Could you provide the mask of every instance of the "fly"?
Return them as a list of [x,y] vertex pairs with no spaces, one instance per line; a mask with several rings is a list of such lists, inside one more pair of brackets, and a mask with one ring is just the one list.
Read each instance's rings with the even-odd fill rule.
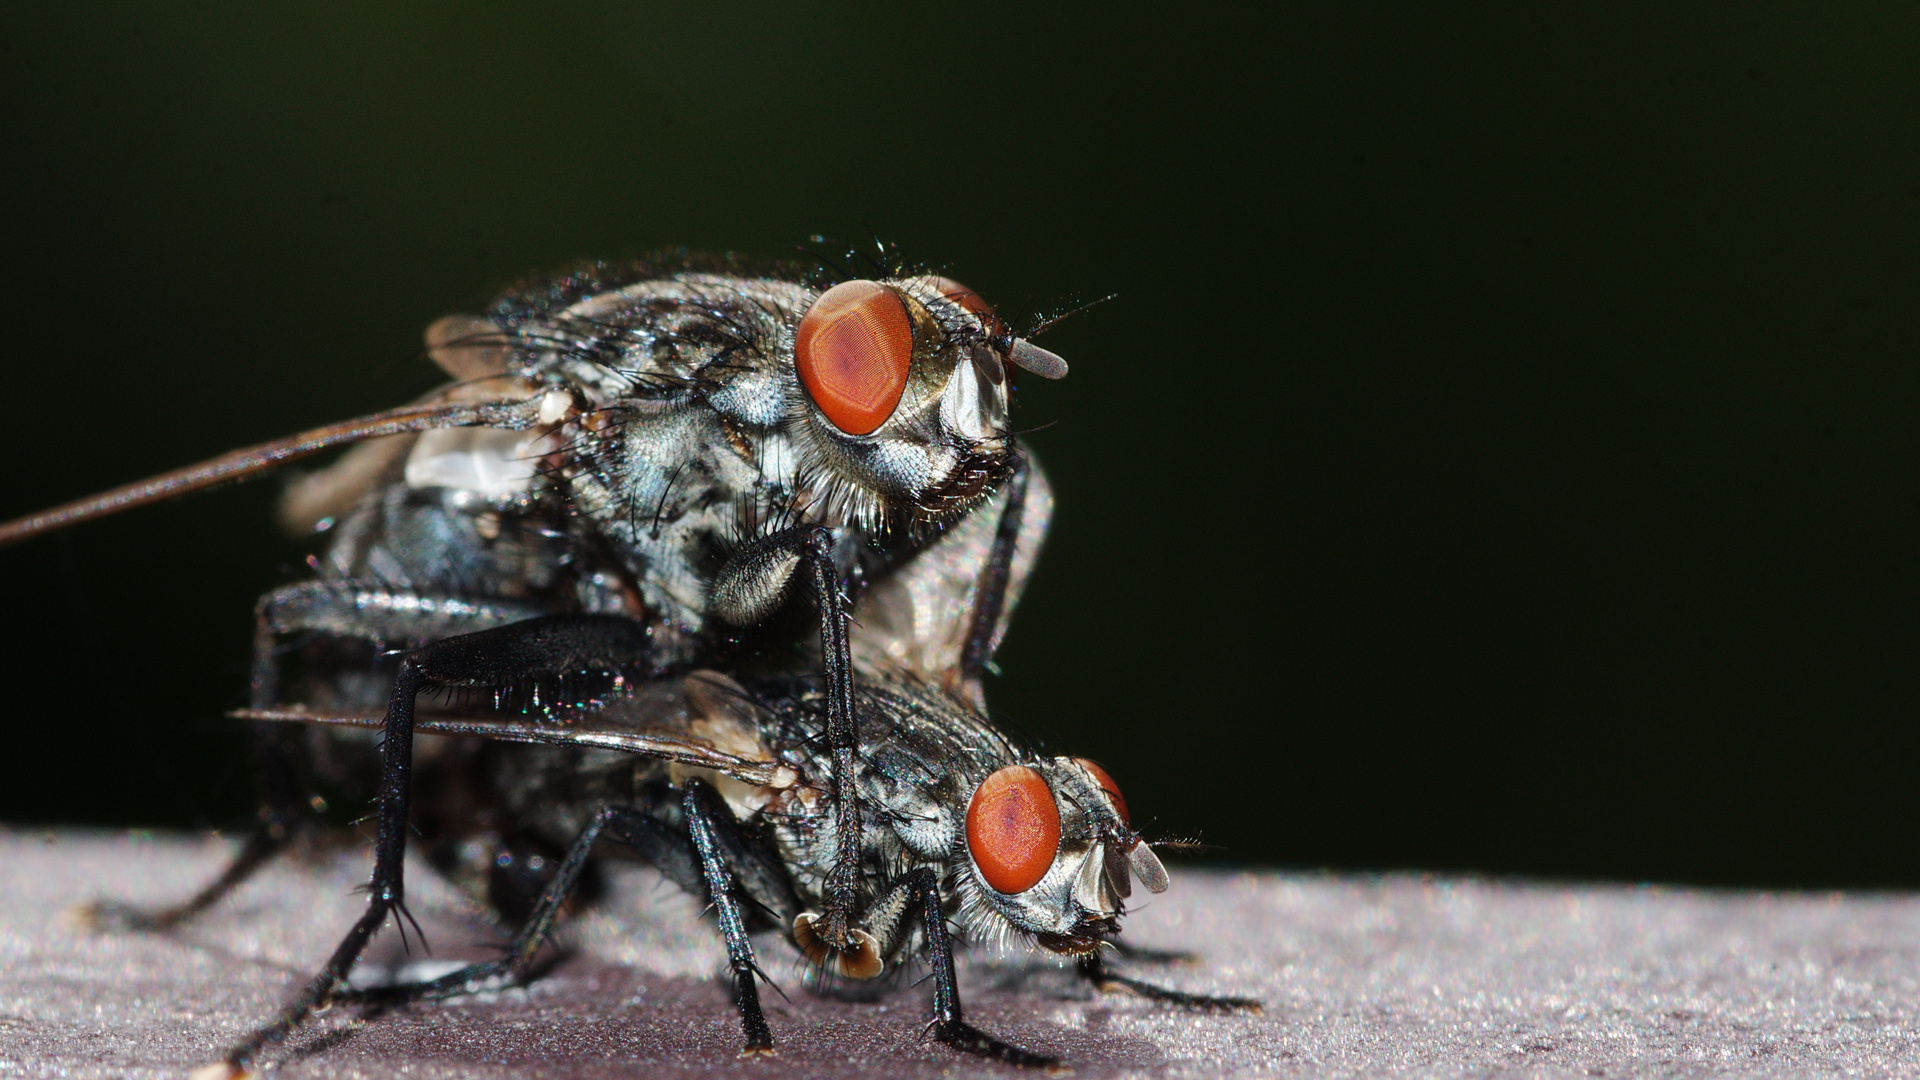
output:
[[[812,958],[848,977],[900,955],[899,921],[875,923],[875,888],[890,888],[886,918],[982,892],[941,892],[954,859],[916,864],[912,883],[868,870],[867,855],[905,841],[904,826],[869,806],[865,708],[889,708],[855,681],[939,692],[946,724],[980,737],[981,682],[1045,532],[1051,496],[1007,426],[1009,369],[1059,378],[1065,362],[1012,332],[974,292],[937,275],[845,280],[821,288],[796,276],[746,274],[727,263],[583,267],[509,292],[482,316],[448,317],[428,328],[428,355],[457,381],[411,405],[255,447],[0,526],[0,543],[251,474],[330,447],[356,444],[337,463],[292,485],[280,508],[286,524],[326,533],[315,579],[272,590],[257,605],[251,700],[265,801],[261,824],[220,879],[172,910],[115,914],[132,925],[164,929],[205,910],[308,824],[311,784],[295,739],[267,717],[377,715],[377,829],[367,908],[325,965],[277,1019],[226,1056],[235,1069],[340,993],[356,958],[387,918],[406,919],[403,869],[422,694],[453,694],[546,717],[522,727],[585,747],[565,716],[619,708],[624,696],[715,666],[743,679],[812,669],[815,726],[806,737],[809,844],[801,855],[749,856],[727,837],[744,819],[706,791],[758,774],[718,768],[675,785],[687,843],[717,904],[732,874],[780,866],[803,905],[786,929]],[[1164,880],[1143,844],[1082,838],[1087,851],[1072,882],[1089,922],[1024,923],[987,901],[1011,931],[1069,953],[1087,952],[1118,926],[1106,890],[1125,890],[1121,861],[1151,886]],[[1027,812],[1052,801],[1067,824],[1092,820],[1053,797],[1086,784],[1040,761],[1010,785],[991,804]],[[1030,845],[970,866],[1014,897],[1054,880]],[[951,978],[937,973],[945,1039],[962,1048],[1022,1063],[1032,1056],[964,1031]],[[801,586],[817,599],[818,652],[784,614]],[[936,969],[947,954],[940,918],[921,920]],[[353,751],[352,739],[306,740],[324,756]],[[616,805],[599,827],[646,829]],[[761,732],[762,752],[794,753],[795,743]],[[647,761],[673,757],[644,746],[631,750]],[[545,891],[525,912],[552,914]],[[749,1050],[769,1046],[749,1022]],[[730,956],[746,938],[728,929]]]
[[[1045,756],[1003,734],[966,701],[936,686],[905,680],[856,682],[861,745],[852,779],[864,820],[848,948],[832,948],[820,931],[841,848],[831,789],[839,768],[826,742],[829,704],[814,680],[781,679],[744,685],[718,672],[655,681],[573,715],[564,723],[456,708],[419,713],[414,736],[451,736],[413,779],[416,819],[460,823],[467,831],[420,833],[428,850],[469,852],[450,872],[499,905],[503,870],[547,863],[536,899],[514,917],[521,927],[501,956],[430,980],[364,990],[345,988],[347,967],[322,972],[332,1000],[390,1003],[494,989],[528,982],[543,943],[574,892],[593,878],[594,860],[622,854],[649,863],[677,884],[708,900],[725,943],[746,1056],[771,1055],[774,1039],[760,1004],[753,932],[779,930],[811,961],[815,978],[826,982],[876,979],[924,957],[933,985],[933,1035],[958,1050],[1019,1066],[1054,1067],[1059,1062],[1005,1042],[965,1022],[953,961],[956,940],[992,944],[1023,942],[1076,961],[1077,972],[1101,989],[1122,988],[1172,1005],[1204,1009],[1258,1009],[1249,999],[1194,996],[1109,971],[1106,963],[1135,883],[1156,894],[1168,888],[1168,874],[1134,828],[1120,788],[1099,765],[1086,758]],[[308,1014],[304,996],[225,1058],[228,1075],[244,1068],[265,1045],[291,1032]],[[238,714],[259,721],[380,729],[384,715],[274,710]],[[435,811],[442,798],[460,804],[458,815]],[[525,859],[530,849],[555,853],[549,860]],[[482,833],[478,821],[510,823]]]
[[[747,274],[729,260],[679,259],[615,267],[594,263],[508,291],[481,316],[448,316],[427,329],[428,355],[456,381],[413,404],[253,447],[0,526],[0,544],[261,471],[328,448],[355,444],[337,463],[292,485],[281,505],[283,524],[328,536],[313,579],[270,591],[257,605],[251,706],[266,710],[287,702],[278,654],[316,635],[367,644],[359,667],[370,674],[382,649],[433,646],[462,659],[446,675],[411,654],[393,675],[390,710],[399,725],[421,686],[464,685],[501,693],[568,694],[540,684],[586,656],[613,678],[637,682],[698,666],[792,670],[809,634],[781,621],[792,592],[811,591],[818,605],[818,653],[797,660],[825,676],[833,751],[850,768],[854,744],[853,670],[930,679],[980,704],[982,677],[1046,530],[1051,502],[1045,479],[1019,447],[1008,425],[1009,368],[1058,379],[1066,363],[1011,331],[976,293],[938,274],[843,280],[823,288],[793,273]],[[306,821],[308,800],[272,776],[294,770],[274,736],[260,738],[270,806],[246,857],[270,851]],[[850,794],[834,789],[844,851],[820,933],[836,947],[846,947],[860,822]],[[403,895],[397,877],[375,892],[375,906],[398,910]],[[205,896],[166,917],[188,917]]]
[[746,275],[729,260],[683,258],[615,267],[595,263],[511,289],[480,316],[448,316],[427,329],[428,355],[456,381],[413,404],[260,445],[1,525],[0,544],[244,476],[330,448],[359,443],[333,466],[298,480],[282,498],[281,521],[295,532],[331,534],[315,581],[288,586],[262,599],[261,620],[275,636],[340,631],[389,642],[422,642],[527,617],[576,611],[627,615],[648,628],[647,663],[660,672],[730,656],[723,647],[773,621],[797,583],[815,585],[827,624],[848,613],[842,596],[887,586],[921,598],[903,614],[914,622],[847,644],[823,634],[821,667],[858,663],[935,679],[979,699],[978,677],[1046,530],[1051,494],[1008,427],[1010,367],[1054,379],[1067,373],[1062,359],[1015,335],[974,291],[937,274],[846,280],[821,289],[797,274]]

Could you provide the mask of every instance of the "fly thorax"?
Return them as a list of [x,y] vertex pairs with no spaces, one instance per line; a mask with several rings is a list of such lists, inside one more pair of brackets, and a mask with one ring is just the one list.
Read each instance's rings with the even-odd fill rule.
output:
[[738,507],[758,482],[757,471],[732,450],[718,417],[694,403],[636,405],[620,410],[603,430],[577,444],[565,474],[577,513],[638,583],[645,609],[684,635],[698,636],[704,627],[710,553],[727,543],[739,528]]

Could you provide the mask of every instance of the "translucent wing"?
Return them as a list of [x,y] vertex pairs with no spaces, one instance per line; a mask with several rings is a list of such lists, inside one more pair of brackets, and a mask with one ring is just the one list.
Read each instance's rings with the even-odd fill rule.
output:
[[12,521],[0,523],[0,544],[10,543],[45,532],[262,473],[281,464],[336,447],[389,436],[453,427],[491,427],[522,431],[558,418],[565,406],[547,394],[515,399],[509,394],[528,390],[516,380],[493,380],[510,386],[499,387],[502,397],[492,398],[492,387],[464,383],[419,404],[325,426],[230,453]]
[[[766,749],[760,735],[763,712],[733,680],[713,672],[696,672],[686,677],[646,684],[621,697],[560,720],[492,713],[455,706],[419,712],[415,720],[416,733],[483,738],[501,741],[599,749],[636,754],[712,771],[751,785],[791,786],[795,772]],[[234,718],[379,730],[384,720],[381,712],[333,712],[294,706],[268,709],[245,709],[230,713]]]
[[[853,612],[851,642],[856,669],[864,676],[933,684],[965,697],[978,709],[985,708],[977,686],[963,685],[962,662],[973,610],[980,599],[979,588],[1008,496],[1004,488],[986,503],[953,524],[904,565],[870,585]],[[1052,494],[1044,473],[1036,466],[1032,470],[1002,608],[988,648],[989,656],[1004,636],[1048,529],[1052,513]]]

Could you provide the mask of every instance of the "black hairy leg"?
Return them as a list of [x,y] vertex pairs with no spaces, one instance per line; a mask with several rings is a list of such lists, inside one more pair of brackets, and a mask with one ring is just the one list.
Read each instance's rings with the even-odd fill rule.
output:
[[729,863],[742,843],[737,822],[719,795],[705,781],[693,780],[682,791],[684,834],[654,815],[632,807],[610,805],[601,808],[577,837],[532,913],[499,958],[464,967],[432,980],[364,990],[339,990],[333,999],[384,1004],[445,997],[526,983],[538,973],[536,958],[587,865],[595,843],[604,835],[622,841],[671,879],[707,895],[725,942],[745,1039],[742,1056],[772,1055],[772,1038],[759,1001],[756,978],[762,978],[748,935],[747,911],[740,902],[751,894],[740,880],[740,870]]
[[936,1038],[957,1050],[1016,1066],[1054,1070],[1062,1068],[1058,1059],[1036,1054],[1014,1046],[985,1033],[965,1022],[956,980],[951,936],[946,924],[944,905],[936,872],[924,866],[910,874],[909,886],[919,900],[934,989],[934,1013],[931,1029]]
[[[89,923],[103,929],[166,931],[189,921],[209,909],[254,875],[299,836],[317,825],[300,771],[294,733],[282,724],[254,722],[249,733],[261,803],[256,824],[225,869],[215,879],[185,901],[168,907],[150,909],[108,902],[92,904],[82,912]],[[256,606],[249,705],[258,710],[278,705],[278,673],[274,655],[276,629],[273,609],[277,593],[268,593]]]
[[[454,996],[502,986],[524,985],[537,974],[536,958],[569,899],[581,883],[597,841],[606,833],[619,838],[653,861],[657,852],[687,847],[688,839],[645,812],[628,807],[604,806],[589,820],[550,878],[537,901],[500,957],[467,966],[430,980],[364,989],[339,989],[333,996],[333,1000],[386,1004]],[[677,860],[666,873],[676,880],[685,871]]]
[[713,606],[717,614],[738,626],[760,622],[784,600],[795,575],[804,564],[818,601],[827,705],[826,741],[834,762],[830,790],[837,832],[837,852],[828,876],[817,933],[833,950],[847,950],[859,878],[862,828],[854,782],[857,745],[848,608],[833,559],[833,531],[819,526],[801,526],[775,532],[746,545],[732,555],[715,579]]
[[250,878],[288,845],[293,831],[281,822],[269,819],[249,833],[239,849],[220,874],[186,901],[168,907],[148,908],[103,900],[87,904],[76,911],[80,921],[92,929],[103,931],[165,932],[189,921],[210,908]]
[[1131,992],[1144,998],[1178,1007],[1206,1011],[1245,1011],[1257,1013],[1263,1011],[1262,1003],[1256,999],[1239,997],[1196,995],[1159,986],[1114,973],[1106,967],[1104,955],[1097,951],[1079,959],[1077,971],[1099,990],[1108,992],[1119,991]]
[[960,663],[960,677],[978,698],[980,683],[991,662],[995,637],[1005,608],[1017,543],[1024,520],[1031,470],[1025,454],[1016,450],[1013,456],[1013,471],[1006,484],[1007,498],[997,525],[995,535],[977,585],[974,605],[968,615],[968,627]]
[[248,1064],[263,1047],[286,1038],[320,1005],[332,999],[370,939],[389,917],[410,921],[404,906],[404,861],[411,776],[415,699],[429,685],[507,691],[532,679],[629,668],[645,656],[648,642],[644,626],[617,616],[577,615],[542,617],[446,639],[410,652],[403,657],[382,725],[380,786],[376,813],[375,863],[368,889],[367,907],[322,968],[271,1022],[228,1049],[223,1060],[236,1070]]
[[719,824],[722,819],[731,824],[734,818],[717,793],[706,782],[696,780],[687,785],[684,797],[688,833],[705,878],[710,904],[725,940],[737,1007],[741,1016],[745,1039],[741,1057],[773,1056],[772,1038],[760,1005],[756,978],[764,978],[756,963],[739,900],[735,879],[727,866]]
[[[345,635],[371,641],[419,639],[484,629],[535,613],[505,602],[472,603],[458,598],[399,592],[378,583],[315,581],[286,586],[263,595],[256,604],[252,651],[249,707],[263,711],[281,705],[281,678],[277,645],[283,635],[305,632]],[[182,903],[156,909],[101,901],[80,909],[81,918],[99,929],[162,932],[184,924],[210,909],[296,841],[320,827],[310,779],[301,767],[305,757],[299,732],[279,722],[257,722],[250,725],[250,743],[260,802],[257,820],[224,870],[211,882]],[[383,606],[358,603],[365,592],[377,592],[390,601]]]
[[290,734],[284,725],[254,723],[250,733],[263,801],[257,822],[223,871],[186,901],[167,907],[147,908],[101,900],[80,910],[81,919],[96,929],[165,932],[194,919],[248,880],[302,833],[312,828],[315,820],[305,800],[299,797],[303,788],[294,771],[294,753],[287,741]]

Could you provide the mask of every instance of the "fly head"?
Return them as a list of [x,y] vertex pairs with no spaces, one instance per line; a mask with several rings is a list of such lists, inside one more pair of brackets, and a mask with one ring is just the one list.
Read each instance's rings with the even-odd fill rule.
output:
[[1099,765],[1086,759],[1064,757],[1002,767],[988,776],[974,790],[966,815],[967,868],[964,875],[973,887],[963,891],[977,927],[981,922],[1030,935],[1051,952],[1085,956],[1118,932],[1135,876],[1153,893],[1168,887],[1164,867],[1130,827],[1126,805],[1116,784]]
[[920,276],[882,281],[846,280],[812,297],[791,332],[791,357],[798,391],[792,412],[806,475],[817,485],[839,489],[841,503],[899,508],[920,520],[944,521],[968,508],[1010,471],[1013,446],[1008,424],[1008,365],[1022,366],[1052,379],[1065,375],[1065,362],[1011,334],[989,305],[970,289],[942,276]]

